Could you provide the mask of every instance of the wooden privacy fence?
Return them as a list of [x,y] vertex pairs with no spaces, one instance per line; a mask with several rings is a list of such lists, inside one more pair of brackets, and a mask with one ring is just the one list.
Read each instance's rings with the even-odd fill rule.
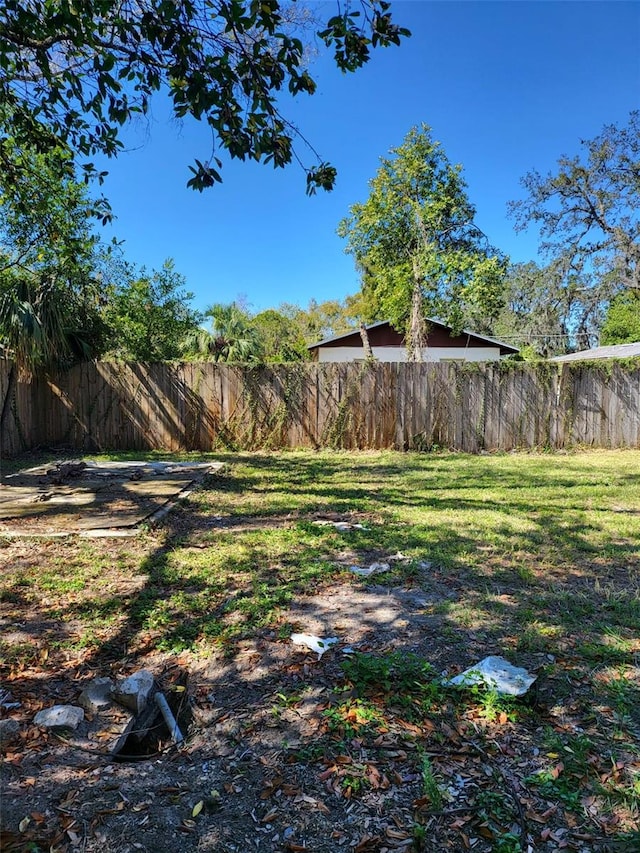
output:
[[[425,450],[440,447],[472,452],[526,448],[559,448],[580,444],[601,447],[640,447],[640,364],[614,362],[549,364],[417,364],[399,363],[299,364],[253,367],[206,363],[149,364],[97,362],[77,365],[64,373],[18,382],[16,394],[9,401],[0,443],[2,454],[9,455],[32,448],[64,446],[83,451],[160,449],[164,450],[267,449],[290,447],[388,448]],[[10,364],[0,361],[0,405],[6,396]]]

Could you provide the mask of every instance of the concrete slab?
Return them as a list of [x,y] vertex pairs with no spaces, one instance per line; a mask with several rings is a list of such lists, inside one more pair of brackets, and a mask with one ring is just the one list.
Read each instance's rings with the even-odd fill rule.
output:
[[12,537],[79,535],[87,536],[132,535],[143,522],[151,523],[164,516],[179,499],[186,496],[206,475],[220,470],[223,463],[205,462],[112,461],[102,462],[74,460],[74,463],[52,463],[27,469],[5,477],[0,486],[0,536]]

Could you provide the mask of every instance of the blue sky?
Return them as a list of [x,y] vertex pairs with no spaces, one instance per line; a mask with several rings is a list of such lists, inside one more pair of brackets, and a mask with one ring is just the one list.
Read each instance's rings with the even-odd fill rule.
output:
[[[506,209],[507,201],[522,196],[518,180],[531,168],[547,173],[561,155],[578,153],[580,140],[594,137],[606,123],[625,123],[630,110],[640,108],[640,2],[523,2],[393,1],[394,18],[414,34],[399,47],[374,51],[370,65],[350,76],[335,70],[328,55],[321,52],[311,68],[319,89],[313,97],[283,98],[282,108],[323,156],[338,168],[338,182],[333,193],[306,197],[304,173],[294,164],[284,171],[252,163],[224,163],[223,184],[201,194],[185,188],[193,158],[206,159],[210,152],[210,132],[196,122],[176,124],[161,97],[154,102],[151,121],[128,129],[125,140],[129,150],[107,165],[110,173],[103,188],[118,219],[105,236],[123,239],[125,256],[137,264],[156,269],[170,256],[186,279],[197,308],[243,296],[255,312],[285,301],[305,306],[311,300],[341,299],[359,288],[358,276],[335,229],[352,204],[367,197],[367,183],[390,148],[399,145],[412,126],[426,122],[452,162],[462,164],[479,225],[493,243],[517,261],[536,258],[537,234],[516,235]],[[328,18],[336,4],[327,1],[316,5]],[[312,165],[314,159],[299,147],[303,158]]]

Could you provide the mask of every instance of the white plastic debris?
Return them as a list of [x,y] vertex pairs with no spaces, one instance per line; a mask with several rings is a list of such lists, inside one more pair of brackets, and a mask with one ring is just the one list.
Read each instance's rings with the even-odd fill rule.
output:
[[291,639],[294,644],[306,646],[310,650],[318,653],[318,660],[320,660],[323,654],[333,645],[340,641],[337,637],[326,638],[321,638],[314,635],[299,633],[295,633],[291,635]]
[[338,521],[324,520],[320,519],[313,522],[315,525],[322,526],[333,526],[338,531],[344,532],[354,530],[367,530],[368,528],[361,524],[342,521]]
[[505,659],[499,656],[488,656],[479,662],[445,683],[451,685],[467,686],[482,683],[502,694],[517,696],[524,695],[536,679],[536,675],[531,675],[526,669],[514,666]]
[[368,567],[350,566],[348,570],[357,575],[364,577],[369,577],[375,574],[387,572],[390,570],[389,563],[383,562],[374,562]]

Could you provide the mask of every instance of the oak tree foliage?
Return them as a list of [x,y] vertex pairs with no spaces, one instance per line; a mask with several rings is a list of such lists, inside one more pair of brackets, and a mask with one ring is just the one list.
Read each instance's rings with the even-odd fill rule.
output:
[[533,225],[538,228],[542,239],[541,248],[549,258],[564,265],[568,273],[590,273],[596,279],[607,282],[612,296],[621,288],[640,290],[640,111],[633,111],[626,126],[608,125],[593,140],[582,140],[582,151],[574,157],[560,157],[555,171],[544,176],[536,171],[529,172],[521,181],[527,197],[509,204],[518,231]]
[[[78,160],[100,154],[114,157],[122,148],[121,129],[133,116],[146,113],[154,93],[167,92],[175,118],[191,117],[207,124],[213,133],[214,149],[194,162],[189,185],[199,191],[220,181],[221,160],[215,153],[215,145],[224,148],[232,158],[253,159],[281,167],[298,158],[293,143],[305,139],[280,110],[280,92],[313,94],[317,86],[305,63],[304,27],[290,9],[306,5],[273,0],[109,0],[6,0],[0,7],[0,100],[6,113],[0,119],[0,167],[5,185],[15,179],[19,168],[6,141],[10,134],[19,148],[68,148]],[[316,35],[332,52],[336,64],[343,72],[355,71],[369,60],[372,48],[397,44],[410,33],[393,21],[388,3],[381,0],[339,3]],[[308,193],[333,187],[336,169],[320,159],[315,166],[305,167]],[[82,164],[86,176],[102,177],[90,161]]]
[[606,294],[603,287],[592,286],[587,276],[574,273],[567,275],[563,265],[553,262],[543,266],[532,261],[510,265],[504,280],[504,307],[491,326],[491,331],[497,338],[507,340],[532,356],[545,358],[575,350],[587,349],[597,343],[599,329],[606,306]]

